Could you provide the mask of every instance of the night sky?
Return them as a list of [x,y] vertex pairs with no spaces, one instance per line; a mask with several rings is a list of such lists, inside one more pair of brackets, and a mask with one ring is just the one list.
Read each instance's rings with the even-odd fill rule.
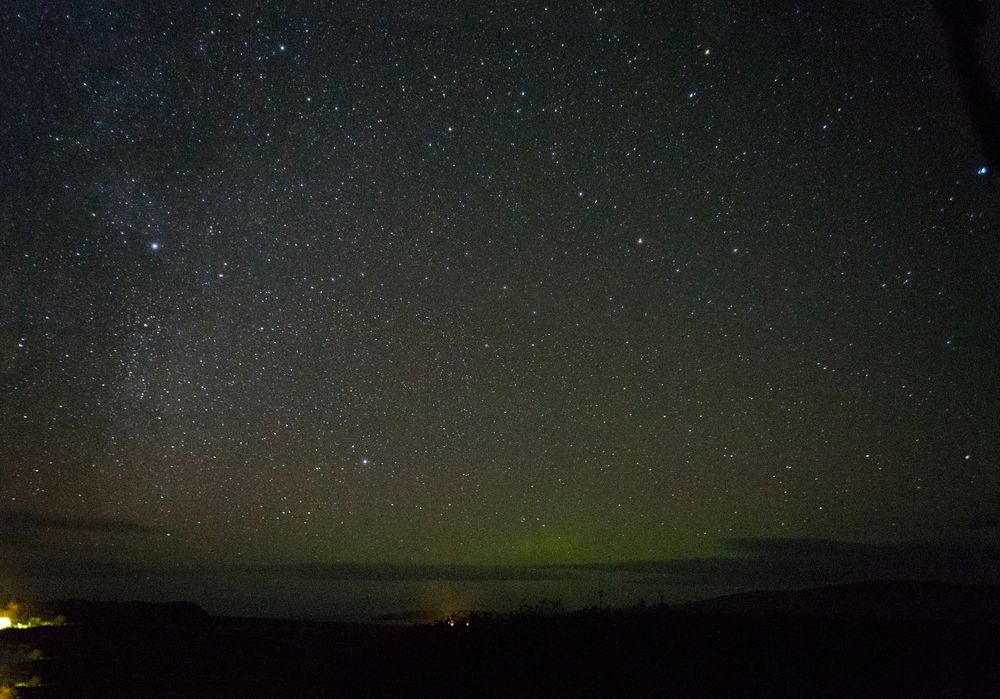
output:
[[[579,604],[671,600],[736,589],[897,576],[1000,583],[1000,360],[1000,202],[996,180],[951,64],[941,20],[932,3],[531,2],[159,3],[10,0],[2,6],[0,291],[0,595],[187,598],[223,613],[340,614],[513,605],[548,597]],[[1000,90],[1000,21],[995,10],[979,39],[985,72]]]

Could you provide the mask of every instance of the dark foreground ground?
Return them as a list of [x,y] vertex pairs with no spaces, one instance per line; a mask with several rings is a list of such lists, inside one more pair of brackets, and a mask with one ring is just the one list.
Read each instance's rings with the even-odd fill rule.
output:
[[[787,597],[791,613],[772,597],[765,606],[752,596],[730,598],[722,604],[678,609],[659,607],[550,614],[543,607],[504,617],[472,616],[430,626],[402,627],[356,624],[293,622],[209,617],[192,605],[148,606],[76,604],[77,624],[0,632],[0,645],[23,651],[0,656],[7,672],[40,677],[44,686],[17,689],[19,698],[66,697],[131,697],[526,696],[759,696],[1000,697],[1000,626],[996,625],[997,593],[981,588],[963,598],[961,588],[939,589],[931,594],[883,587],[875,592],[859,589],[817,595],[820,602],[842,601],[835,618],[824,618],[800,598]],[[27,649],[40,649],[41,659],[24,659]],[[886,598],[894,602],[886,612],[882,606]]]

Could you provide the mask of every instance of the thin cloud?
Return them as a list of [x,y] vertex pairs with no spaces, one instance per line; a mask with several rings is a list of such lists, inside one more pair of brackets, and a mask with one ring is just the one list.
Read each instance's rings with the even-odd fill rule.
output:
[[32,577],[79,578],[95,577],[114,578],[187,577],[234,577],[247,576],[271,578],[293,576],[316,580],[370,582],[457,581],[481,581],[495,582],[544,581],[570,579],[576,576],[573,571],[539,567],[420,564],[316,563],[297,563],[248,566],[131,567],[117,562],[92,559],[69,559],[49,556],[20,567],[19,573]]
[[1000,583],[1000,549],[993,547],[921,542],[897,544],[872,544],[822,539],[794,538],[738,538],[726,542],[733,555],[694,558],[586,564],[567,568],[603,573],[638,575],[647,583],[659,578],[663,584],[685,584],[756,589],[810,586],[878,579],[918,579],[966,582]]
[[0,529],[9,535],[37,530],[56,530],[99,533],[134,534],[148,535],[156,532],[155,528],[132,520],[96,517],[92,518],[51,515],[43,515],[20,511],[0,512]]
[[275,575],[293,575],[310,578],[334,580],[375,581],[460,580],[469,581],[532,581],[565,579],[573,576],[569,571],[538,567],[422,564],[313,563],[294,563],[259,566],[249,569],[254,572]]

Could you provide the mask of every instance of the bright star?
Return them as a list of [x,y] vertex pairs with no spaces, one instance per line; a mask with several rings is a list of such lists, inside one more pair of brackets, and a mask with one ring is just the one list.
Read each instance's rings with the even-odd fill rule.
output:
[[150,249],[154,251],[161,249],[161,244],[158,242],[153,241],[149,245]]
[[984,176],[988,174],[990,170],[989,167],[984,165],[977,170],[977,175],[982,176]]

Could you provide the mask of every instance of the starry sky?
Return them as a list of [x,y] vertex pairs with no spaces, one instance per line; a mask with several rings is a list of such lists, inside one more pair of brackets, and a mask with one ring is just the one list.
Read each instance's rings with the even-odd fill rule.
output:
[[[940,16],[928,2],[733,3],[716,0],[653,2],[108,2],[11,0],[3,3],[2,202],[0,212],[0,595],[190,598],[214,611],[294,614],[509,605],[548,596],[579,604],[656,599],[787,583],[819,583],[881,575],[999,582],[1000,416],[998,185],[951,63]],[[980,39],[984,72],[1000,88],[1000,43]],[[990,5],[983,38],[1000,33],[997,7]]]

